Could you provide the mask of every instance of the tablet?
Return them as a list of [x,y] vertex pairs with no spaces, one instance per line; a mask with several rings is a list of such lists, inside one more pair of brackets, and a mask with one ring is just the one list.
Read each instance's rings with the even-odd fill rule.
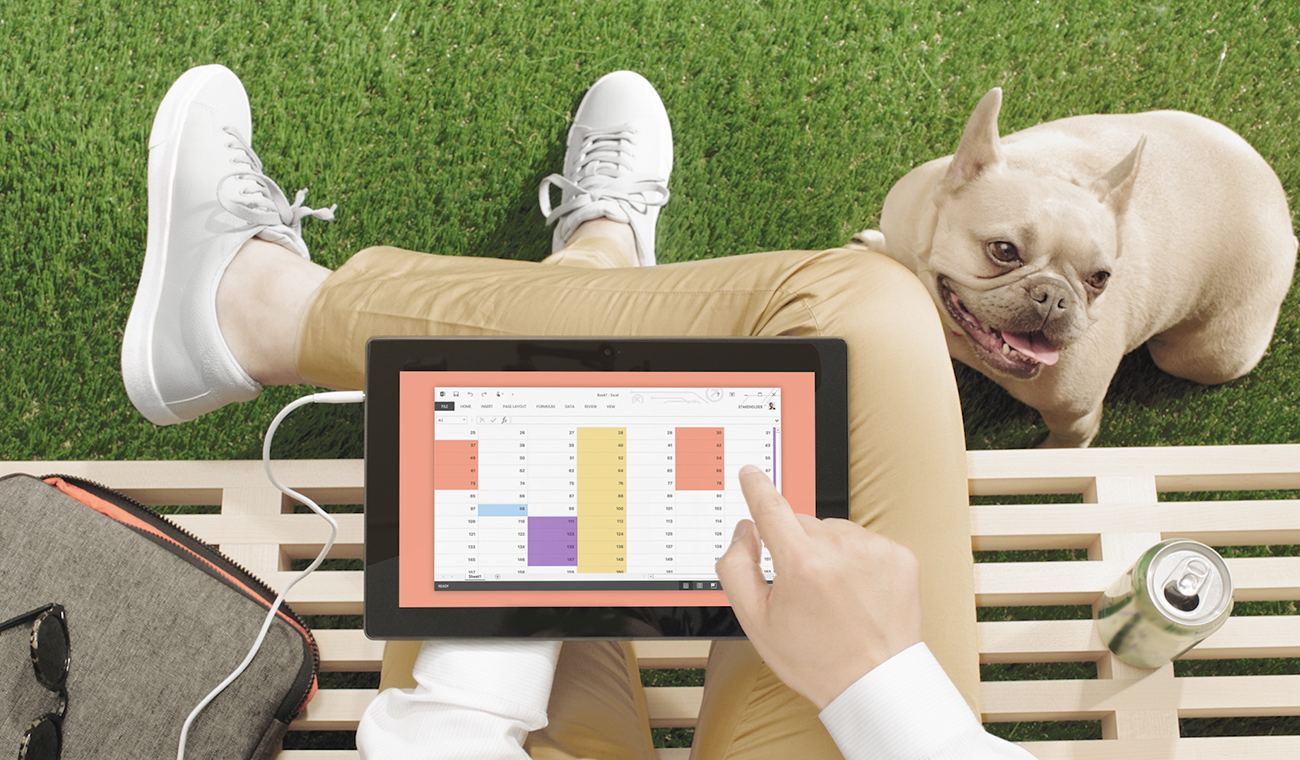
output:
[[743,638],[714,569],[739,520],[749,516],[738,482],[738,469],[752,463],[769,474],[796,511],[828,518],[848,516],[847,348],[839,339],[625,339],[375,338],[368,343],[365,436],[365,631],[371,638]]

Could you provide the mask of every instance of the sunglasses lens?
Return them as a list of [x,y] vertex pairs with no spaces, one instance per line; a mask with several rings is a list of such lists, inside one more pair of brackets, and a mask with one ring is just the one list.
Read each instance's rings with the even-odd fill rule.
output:
[[49,612],[37,619],[33,629],[33,644],[36,667],[39,677],[46,686],[56,690],[61,687],[68,673],[69,667],[69,651],[68,632],[61,618]]
[[56,721],[49,716],[45,716],[32,724],[24,736],[20,747],[19,760],[58,760],[61,753],[61,731]]

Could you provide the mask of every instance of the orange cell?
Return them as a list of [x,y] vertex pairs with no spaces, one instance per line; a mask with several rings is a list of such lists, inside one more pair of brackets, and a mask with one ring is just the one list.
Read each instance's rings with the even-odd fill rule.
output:
[[472,440],[435,440],[434,445],[433,458],[435,463],[463,463],[477,461],[478,455],[478,441]]
[[678,427],[674,429],[677,441],[688,440],[712,440],[724,438],[725,433],[725,428],[702,428]]
[[455,472],[440,473],[435,469],[433,483],[434,490],[477,490],[477,475],[473,473]]
[[720,474],[713,475],[685,476],[679,474],[675,482],[675,491],[718,491],[725,490],[724,477]]

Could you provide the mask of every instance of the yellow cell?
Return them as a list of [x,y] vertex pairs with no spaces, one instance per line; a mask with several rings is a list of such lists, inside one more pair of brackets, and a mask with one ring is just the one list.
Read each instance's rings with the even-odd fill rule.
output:
[[575,474],[581,479],[591,478],[625,480],[626,476],[625,468],[615,463],[610,464],[579,465]]
[[593,509],[580,511],[578,515],[579,528],[600,526],[612,528],[617,526],[621,529],[626,523],[626,513],[622,511]]
[[[619,535],[620,531],[611,530],[607,531],[601,530],[579,532],[577,543],[580,546],[585,546],[599,553],[614,551],[612,547],[624,545],[628,540],[626,536]],[[623,553],[625,549],[618,549],[618,553]]]
[[603,488],[585,487],[580,484],[575,497],[580,504],[586,501],[598,501],[623,504],[626,499],[626,489],[618,486]]
[[598,446],[593,445],[588,447],[580,447],[577,451],[577,461],[580,466],[619,466],[626,461],[625,454],[625,449],[608,446]]
[[588,551],[598,554],[616,553],[621,555],[625,553],[627,538],[618,536],[616,531],[598,531],[585,533],[580,531],[578,537],[577,546],[580,554]]
[[586,441],[607,440],[620,441],[626,439],[626,428],[618,427],[579,427],[577,430],[577,439],[579,443]]
[[620,477],[602,477],[580,474],[576,478],[579,491],[626,492],[626,478]]
[[580,545],[578,552],[579,572],[620,572],[626,569],[626,550],[617,549],[607,545]]

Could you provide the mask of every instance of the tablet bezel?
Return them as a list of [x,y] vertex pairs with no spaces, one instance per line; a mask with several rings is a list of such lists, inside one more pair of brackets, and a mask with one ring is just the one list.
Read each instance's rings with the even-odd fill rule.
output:
[[627,639],[632,638],[744,638],[730,607],[509,607],[401,607],[398,596],[400,531],[398,477],[401,373],[415,371],[513,371],[814,372],[816,472],[816,514],[820,517],[848,517],[847,346],[841,339],[827,338],[374,338],[367,344],[365,470],[364,628],[368,637],[378,639],[479,638]]

